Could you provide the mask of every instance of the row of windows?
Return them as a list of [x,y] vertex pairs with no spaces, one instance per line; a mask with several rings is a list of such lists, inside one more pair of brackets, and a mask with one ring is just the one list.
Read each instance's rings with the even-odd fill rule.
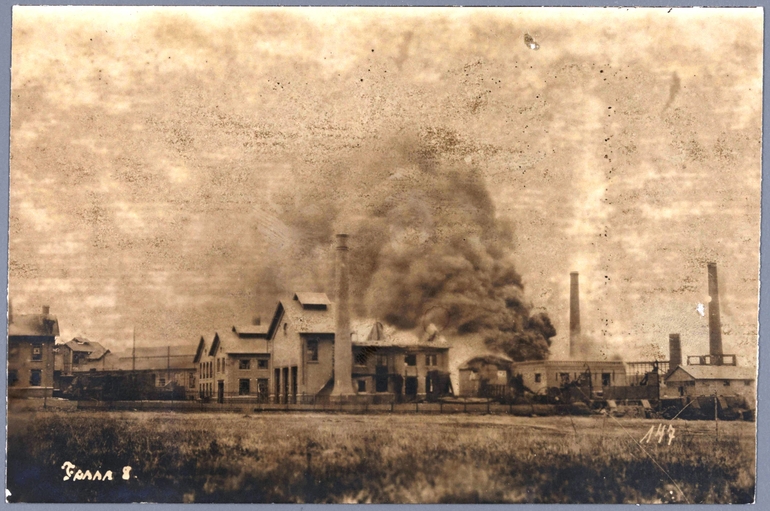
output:
[[[213,371],[214,367],[213,362],[199,363],[200,377],[202,379],[211,378],[215,374],[225,371],[226,362],[226,358],[218,358],[216,361],[216,373]],[[252,366],[252,359],[248,358],[238,359],[238,366],[239,370],[249,370]],[[257,364],[257,369],[266,370],[269,366],[269,360],[266,358],[259,358],[256,360]]]
[[[42,371],[37,369],[30,370],[29,386],[42,386]],[[13,386],[19,381],[18,374],[17,370],[8,370],[8,382],[9,386]]]
[[[32,344],[31,355],[31,361],[42,361],[43,357],[43,345],[38,343]],[[15,343],[9,347],[9,359],[12,360],[18,357],[19,350],[19,346]]]

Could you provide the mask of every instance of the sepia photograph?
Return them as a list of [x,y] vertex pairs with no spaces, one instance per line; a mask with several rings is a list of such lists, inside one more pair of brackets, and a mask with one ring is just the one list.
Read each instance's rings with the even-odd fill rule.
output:
[[764,11],[760,8],[417,7],[234,7],[14,6],[12,15],[8,287],[6,503],[359,503],[745,504],[755,502]]

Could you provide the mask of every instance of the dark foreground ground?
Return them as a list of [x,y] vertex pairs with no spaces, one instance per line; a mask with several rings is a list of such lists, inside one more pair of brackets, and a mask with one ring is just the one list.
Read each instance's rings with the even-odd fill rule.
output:
[[[620,503],[682,502],[699,503],[746,503],[754,501],[755,424],[746,422],[715,422],[659,421],[605,417],[532,417],[445,415],[367,415],[266,413],[257,414],[142,412],[45,412],[11,413],[8,434],[8,480],[9,502],[299,502],[452,503],[479,502]],[[87,480],[97,472],[113,471],[113,480]],[[65,482],[67,472],[60,467],[68,461],[76,467]]]

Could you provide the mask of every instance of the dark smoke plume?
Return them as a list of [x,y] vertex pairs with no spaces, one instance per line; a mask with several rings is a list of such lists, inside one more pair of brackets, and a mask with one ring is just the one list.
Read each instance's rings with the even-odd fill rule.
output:
[[331,249],[330,245],[336,232],[350,233],[350,268],[352,302],[356,316],[378,318],[402,329],[416,329],[427,311],[438,308],[448,312],[447,333],[482,338],[490,349],[502,352],[516,360],[546,359],[555,330],[545,313],[531,314],[531,306],[525,302],[521,277],[514,269],[512,225],[495,217],[495,209],[480,171],[462,160],[463,153],[472,150],[450,133],[429,130],[417,135],[402,135],[360,151],[356,158],[338,162],[319,171],[303,173],[301,185],[290,191],[282,202],[285,208],[283,220],[295,236],[291,248],[278,264],[290,262],[291,285],[296,285],[298,275],[306,285],[331,292]]

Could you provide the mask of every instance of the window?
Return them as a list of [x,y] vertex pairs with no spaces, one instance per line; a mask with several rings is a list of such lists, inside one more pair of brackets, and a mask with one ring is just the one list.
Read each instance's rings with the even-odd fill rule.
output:
[[[368,346],[366,347],[354,347],[354,355],[355,365],[360,366],[367,366],[369,360],[371,356],[375,354],[377,350],[375,347]],[[384,365],[388,365],[386,361]]]
[[602,386],[610,386],[611,384],[611,373],[602,373]]
[[563,372],[561,373],[559,373],[559,379],[562,384],[565,384],[570,382],[570,378],[569,373]]
[[685,381],[684,384],[684,386],[688,386],[693,387],[695,386],[695,382],[693,381]]
[[239,395],[248,395],[250,392],[250,380],[248,379],[240,379],[239,382]]
[[268,359],[264,358],[257,359],[258,369],[268,369],[268,365],[269,363]]
[[239,369],[242,370],[246,370],[250,369],[250,359],[240,359],[239,362]]
[[287,335],[288,330],[287,332],[288,327],[287,323],[284,323],[283,328],[283,329],[284,336],[288,336]]
[[497,372],[497,376],[498,380],[501,380],[506,381],[507,379],[507,371],[503,370],[498,370]]
[[731,382],[729,381],[724,381],[724,386],[726,387],[731,385]]
[[32,360],[34,361],[38,361],[42,360],[43,351],[42,350],[42,344],[33,344],[32,347]]
[[426,376],[426,392],[429,393],[433,393],[434,391],[433,380],[430,376]]
[[195,374],[194,372],[190,372],[189,374],[188,381],[189,388],[194,389],[195,387]]
[[414,354],[407,354],[405,357],[405,362],[407,366],[416,366],[416,355]]
[[199,372],[200,378],[203,378],[203,364],[201,363],[199,363]]
[[312,339],[307,341],[307,360],[310,362],[318,362],[318,340]]
[[744,383],[745,386],[750,386],[751,384],[751,380],[745,380]]
[[30,371],[30,377],[29,382],[30,386],[41,386],[41,370],[35,369],[34,369]]
[[435,354],[426,354],[425,361],[425,365],[429,367],[432,366],[436,366],[437,364],[437,355]]
[[387,354],[381,353],[382,354],[377,354],[376,361],[376,365],[379,367],[387,367],[388,365],[388,358]]
[[8,382],[9,386],[13,386],[18,380],[18,375],[17,370],[9,370],[8,373]]
[[160,387],[165,387],[166,383],[166,379],[161,377],[158,381]]
[[541,373],[535,373],[534,377],[534,381],[537,383],[539,383],[542,381],[542,377]]
[[366,392],[366,381],[364,380],[359,380],[357,381],[358,387],[358,392]]

